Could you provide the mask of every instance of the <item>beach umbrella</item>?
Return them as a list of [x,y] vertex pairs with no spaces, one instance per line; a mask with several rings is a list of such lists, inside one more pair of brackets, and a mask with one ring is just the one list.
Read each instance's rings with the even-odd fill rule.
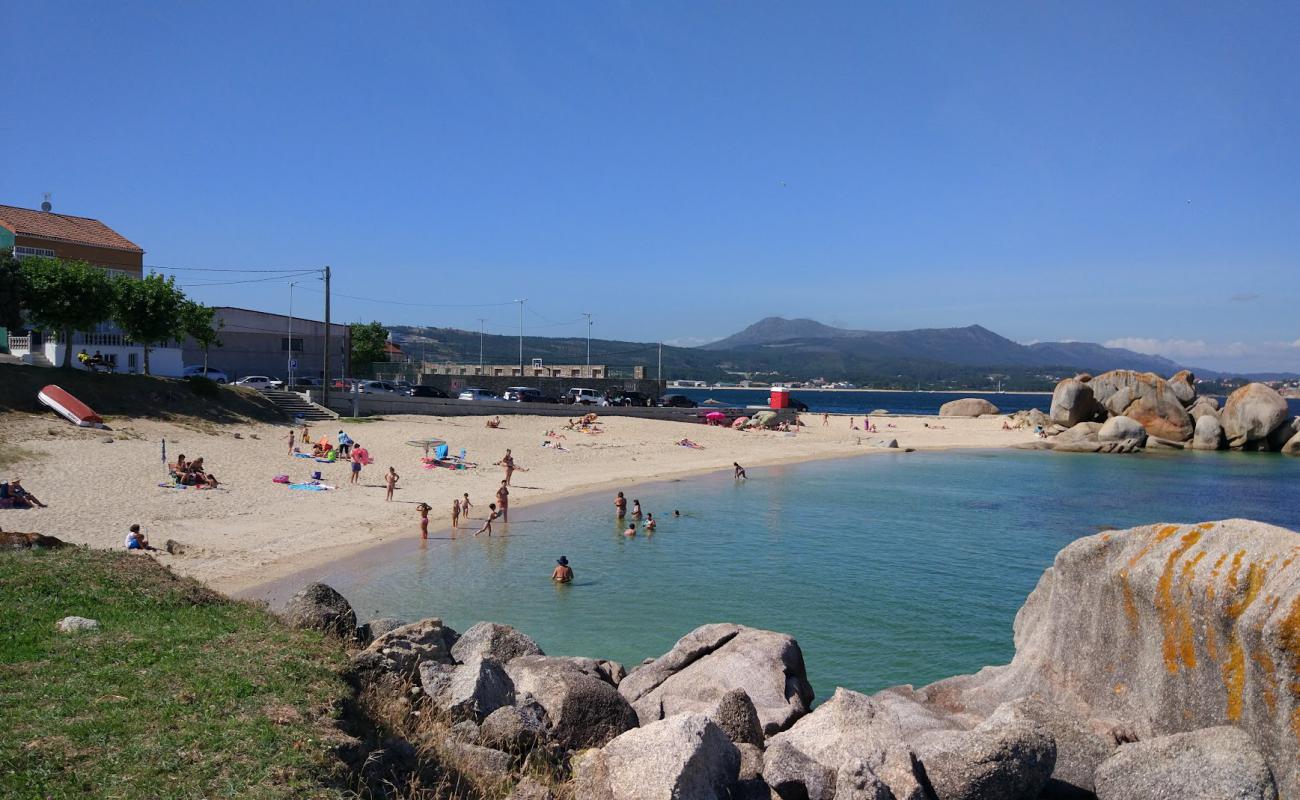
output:
[[713,411],[705,415],[706,419],[717,420],[726,418],[726,414],[722,412],[718,411]]
[[721,406],[726,404],[722,403],[724,402],[711,398],[701,402],[701,405],[710,406]]

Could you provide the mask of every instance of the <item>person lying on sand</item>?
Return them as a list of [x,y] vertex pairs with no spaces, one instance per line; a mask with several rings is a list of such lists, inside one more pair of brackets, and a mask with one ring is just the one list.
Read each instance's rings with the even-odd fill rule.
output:
[[946,426],[941,425],[937,424],[930,424],[927,422],[923,422],[923,427],[930,429],[946,430]]
[[500,427],[500,420],[499,416],[490,419],[485,422],[487,428],[496,429]]
[[704,449],[703,446],[687,438],[684,438],[676,443],[677,445],[696,449]]
[[562,556],[556,561],[557,565],[553,571],[551,578],[554,582],[561,583],[569,583],[573,581],[574,575],[566,556]]
[[206,473],[204,477],[204,484],[207,489],[215,489],[219,487],[220,483],[212,473]]

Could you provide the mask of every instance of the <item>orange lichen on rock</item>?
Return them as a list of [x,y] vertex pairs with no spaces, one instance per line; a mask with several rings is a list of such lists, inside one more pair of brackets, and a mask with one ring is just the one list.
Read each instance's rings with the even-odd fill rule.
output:
[[1153,549],[1155,545],[1166,540],[1178,532],[1178,527],[1174,525],[1167,525],[1155,533],[1137,553],[1129,559],[1125,567],[1119,571],[1118,576],[1120,582],[1125,611],[1131,633],[1137,634],[1139,627],[1139,612],[1129,579],[1131,569]]
[[1214,564],[1210,576],[1207,588],[1207,598],[1211,601],[1215,600],[1216,592],[1216,582],[1224,563],[1228,557],[1228,553],[1222,553]]
[[[1288,662],[1289,677],[1294,678],[1300,674],[1300,595],[1293,599],[1286,615],[1278,624],[1278,636],[1281,649]],[[1300,679],[1290,681],[1289,688],[1292,701],[1291,725],[1292,731],[1298,743],[1300,743]]]
[[[1178,560],[1200,540],[1203,531],[1193,529],[1182,537],[1180,545],[1169,554],[1162,574],[1158,581],[1155,603],[1163,631],[1162,651],[1166,669],[1171,674],[1176,674],[1181,666],[1193,669],[1196,665],[1190,608],[1180,604],[1174,595],[1173,584]],[[1189,568],[1185,565],[1183,573],[1185,577]],[[1193,567],[1196,559],[1191,559]]]
[[[1245,683],[1245,651],[1236,627],[1236,622],[1257,597],[1262,589],[1267,573],[1261,566],[1252,562],[1248,565],[1245,579],[1244,592],[1239,596],[1234,596],[1225,611],[1228,628],[1227,658],[1222,667],[1223,681],[1227,695],[1226,715],[1229,721],[1237,721],[1241,716]],[[1229,575],[1228,586],[1234,593],[1238,585],[1238,574],[1245,551],[1239,551],[1234,557],[1232,570]]]

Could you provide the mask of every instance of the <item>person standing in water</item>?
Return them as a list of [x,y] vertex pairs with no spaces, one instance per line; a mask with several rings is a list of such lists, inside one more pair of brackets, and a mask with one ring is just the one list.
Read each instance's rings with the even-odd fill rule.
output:
[[553,571],[551,578],[554,582],[561,583],[569,583],[573,581],[573,572],[566,557],[562,556],[556,561],[557,565]]
[[485,521],[483,526],[475,534],[476,537],[486,531],[490,537],[492,534],[492,522],[496,519],[498,515],[495,504],[489,504],[489,515]]
[[428,539],[428,515],[431,508],[427,503],[421,502],[417,507],[420,517],[420,521],[421,539]]
[[452,509],[452,528],[458,528],[459,519],[461,512],[461,508],[459,498],[453,498]]
[[636,527],[634,523],[629,523],[628,527],[622,532],[625,537],[636,537]]
[[617,494],[614,504],[616,508],[617,518],[621,520],[625,517],[627,502],[624,496],[624,493],[620,491]]
[[640,519],[642,516],[642,510],[638,499],[634,499],[632,507],[631,516],[635,519]]
[[497,505],[500,511],[500,516],[503,523],[508,523],[508,503],[509,491],[506,480],[502,480],[499,488],[496,493],[497,501]]
[[468,493],[464,493],[461,505],[461,514],[468,520],[470,516],[469,512],[472,507]]
[[733,462],[734,471],[734,476],[736,480],[747,480],[747,475],[744,468],[736,462]]
[[643,527],[648,531],[654,531],[657,527],[651,511],[646,514],[646,520]]

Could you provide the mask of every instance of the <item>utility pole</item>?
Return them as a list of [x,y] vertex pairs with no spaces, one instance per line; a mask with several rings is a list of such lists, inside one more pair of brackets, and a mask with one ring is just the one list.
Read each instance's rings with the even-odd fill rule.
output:
[[524,373],[523,366],[524,362],[523,353],[524,310],[525,299],[516,300],[520,305],[520,323],[519,346],[519,374],[522,379]]
[[480,346],[479,361],[480,373],[484,362],[484,351],[483,347],[484,337],[484,330],[485,318],[478,318],[480,325]]
[[288,355],[288,361],[287,365],[288,375],[288,380],[287,387],[293,387],[293,361],[294,357],[293,338],[293,289],[297,281],[289,283],[289,307],[288,330],[288,343],[287,347]]
[[590,313],[583,312],[583,316],[586,317],[588,326],[587,347],[587,360],[586,364],[588,369],[588,377],[590,377],[591,357],[591,342],[592,318],[592,314]]
[[331,321],[330,310],[331,269],[328,265],[323,269],[324,287],[324,348],[323,361],[322,404],[328,409],[332,380],[330,376]]
[[662,368],[662,342],[660,342],[658,346],[658,381],[660,384],[661,391],[663,387]]

